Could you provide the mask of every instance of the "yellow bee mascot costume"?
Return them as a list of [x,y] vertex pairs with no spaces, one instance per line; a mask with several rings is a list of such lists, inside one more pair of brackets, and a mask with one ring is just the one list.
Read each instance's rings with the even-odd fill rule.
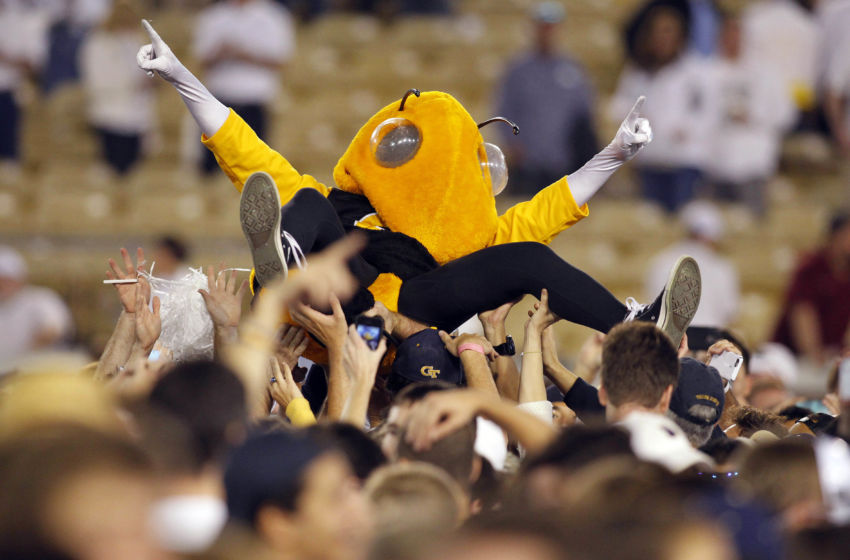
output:
[[[334,169],[335,189],[295,170],[285,158],[265,144],[236,113],[221,105],[179,61],[147,22],[143,22],[153,42],[140,48],[137,64],[152,75],[155,71],[176,88],[203,131],[202,141],[215,155],[221,167],[243,195],[243,227],[251,244],[253,229],[275,240],[271,251],[252,245],[259,284],[285,269],[293,253],[321,250],[324,239],[339,237],[355,227],[367,232],[369,244],[351,267],[365,289],[346,312],[361,312],[378,300],[389,309],[449,331],[477,312],[492,308],[527,292],[538,296],[545,287],[550,291],[550,306],[560,317],[605,332],[629,315],[657,319],[662,297],[651,306],[623,305],[593,279],[558,258],[545,246],[553,237],[588,214],[586,202],[618,167],[637,153],[652,138],[648,120],[639,117],[642,97],[622,125],[615,140],[580,170],[547,187],[529,201],[518,204],[499,217],[494,198],[508,181],[504,159],[498,147],[484,142],[476,122],[456,99],[446,93],[410,91],[375,114],[359,131]],[[696,263],[680,273],[699,278]],[[268,209],[269,188],[277,204]],[[262,230],[274,226],[274,236]]]

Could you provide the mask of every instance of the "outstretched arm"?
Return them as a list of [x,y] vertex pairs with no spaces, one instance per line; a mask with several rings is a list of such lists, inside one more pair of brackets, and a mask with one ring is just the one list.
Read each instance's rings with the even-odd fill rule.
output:
[[243,120],[215,98],[199,80],[183,65],[146,19],[142,23],[152,42],[141,47],[137,55],[137,65],[152,77],[155,73],[175,87],[203,133],[202,142],[215,153],[219,164],[240,192],[246,179],[255,171],[262,170],[271,174],[277,185],[282,203],[286,203],[300,188],[315,188],[327,196],[329,189],[311,176],[299,174],[286,159],[263,142]]
[[577,171],[542,190],[529,201],[515,205],[500,217],[496,236],[493,244],[522,241],[533,241],[548,243],[556,235],[589,214],[586,204],[616,170],[633,157],[653,139],[649,121],[640,115],[646,97],[641,96],[622,123],[613,141]]

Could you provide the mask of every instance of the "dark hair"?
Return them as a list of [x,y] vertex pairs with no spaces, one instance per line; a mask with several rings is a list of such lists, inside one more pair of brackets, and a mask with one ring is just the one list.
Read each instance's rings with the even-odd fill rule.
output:
[[189,256],[189,252],[187,246],[181,240],[171,235],[160,238],[157,244],[158,246],[167,250],[173,255],[176,260],[181,261],[185,261]]
[[788,420],[798,420],[809,416],[813,414],[813,413],[810,409],[795,405],[791,405],[784,408],[778,412],[778,415]]
[[393,400],[393,405],[398,405],[402,403],[412,404],[423,399],[432,392],[456,389],[458,387],[444,381],[436,380],[430,382],[414,382],[406,385],[396,394]]
[[477,431],[475,419],[437,441],[433,443],[429,450],[418,451],[408,444],[406,437],[406,429],[400,433],[397,453],[400,460],[404,459],[429,463],[441,468],[449,474],[465,489],[469,489],[471,484],[471,477],[475,455],[474,447]]
[[685,42],[690,33],[691,19],[691,12],[687,0],[652,0],[639,8],[627,23],[624,31],[626,48],[629,57],[641,68],[651,68],[655,65],[646,52],[647,39],[651,24],[656,17],[661,14],[667,14],[672,15],[678,19],[682,26],[682,35]]
[[680,367],[677,352],[669,338],[653,324],[645,322],[620,323],[611,330],[603,343],[601,373],[602,384],[612,404],[618,406],[627,403],[635,403],[648,407],[656,406],[668,386],[676,387]]
[[0,557],[9,559],[44,558],[55,560],[70,558],[67,552],[59,550],[45,524],[44,518],[54,496],[69,482],[81,475],[98,471],[119,472],[145,475],[149,474],[149,462],[143,452],[132,443],[117,436],[74,425],[58,425],[31,432],[0,443],[0,534]]
[[522,468],[526,474],[537,468],[549,466],[570,471],[575,471],[599,459],[616,455],[626,455],[635,457],[631,448],[629,434],[620,428],[604,425],[594,426],[576,425],[562,431],[556,439],[537,455],[527,459]]
[[340,450],[348,459],[357,478],[362,481],[366,480],[373,471],[387,463],[387,459],[379,445],[361,430],[349,424],[338,422],[310,426],[306,431],[308,435]]
[[850,223],[850,213],[844,210],[837,212],[831,216],[828,228],[828,232],[829,236],[833,236],[847,225]]
[[708,441],[698,449],[708,455],[718,464],[722,464],[728,461],[734,454],[742,449],[745,444],[736,439],[718,437]]
[[732,409],[731,420],[739,428],[741,437],[751,437],[756,431],[766,430],[781,438],[787,436],[787,430],[784,426],[781,417],[773,413],[750,406],[745,405]]
[[244,424],[247,416],[244,387],[232,370],[219,363],[210,361],[195,361],[179,364],[156,383],[149,397],[150,404],[163,410],[186,424],[193,435],[196,470],[212,461],[219,461],[232,442],[228,441],[229,431]]

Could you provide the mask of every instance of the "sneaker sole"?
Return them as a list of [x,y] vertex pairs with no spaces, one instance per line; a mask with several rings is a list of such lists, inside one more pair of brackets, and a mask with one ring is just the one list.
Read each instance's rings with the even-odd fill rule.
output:
[[266,285],[280,276],[286,277],[288,270],[284,258],[280,232],[281,210],[280,198],[274,181],[270,175],[264,172],[256,172],[247,179],[242,191],[240,201],[240,220],[243,233],[248,241],[257,280],[261,286]]
[[665,289],[657,326],[669,336],[677,349],[698,308],[701,295],[701,276],[698,264],[691,256],[681,256],[670,272]]

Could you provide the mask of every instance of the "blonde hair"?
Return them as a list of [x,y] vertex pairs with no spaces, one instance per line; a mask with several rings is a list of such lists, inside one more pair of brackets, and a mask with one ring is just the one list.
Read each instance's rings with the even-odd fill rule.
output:
[[448,473],[433,465],[420,462],[402,462],[380,468],[373,473],[366,482],[364,489],[366,497],[374,506],[376,525],[390,532],[406,528],[416,528],[420,530],[447,530],[455,528],[463,522],[467,516],[469,508],[469,499],[461,487]]

